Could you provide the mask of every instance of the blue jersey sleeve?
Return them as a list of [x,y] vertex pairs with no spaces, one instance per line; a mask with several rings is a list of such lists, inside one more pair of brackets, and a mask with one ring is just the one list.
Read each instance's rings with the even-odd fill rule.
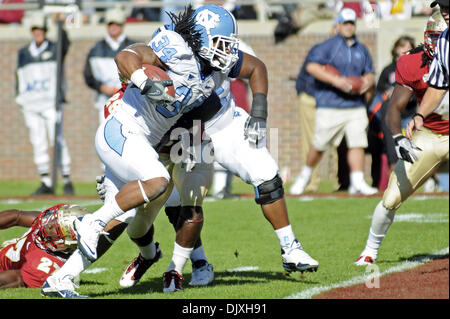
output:
[[308,59],[307,57],[308,63],[312,62],[320,64],[329,64],[330,62],[330,58],[329,54],[333,48],[329,46],[330,42],[331,41],[326,41],[314,47],[313,48],[308,55]]
[[228,75],[228,77],[232,78],[236,78],[239,76],[241,69],[243,61],[243,52],[239,50],[238,51],[238,60],[234,66],[233,66]]
[[375,73],[375,71],[373,67],[373,62],[370,53],[366,47],[362,47],[364,48],[365,59],[365,63],[363,71],[363,74],[371,73]]

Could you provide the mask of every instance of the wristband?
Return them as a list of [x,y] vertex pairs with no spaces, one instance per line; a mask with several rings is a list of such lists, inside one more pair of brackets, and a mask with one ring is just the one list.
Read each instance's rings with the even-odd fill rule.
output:
[[392,137],[395,143],[396,142],[397,142],[402,139],[406,137],[402,134],[400,133],[398,134],[392,136]]
[[424,122],[425,118],[422,114],[418,113],[415,113],[413,116],[413,118],[417,116],[421,117]]
[[267,98],[265,94],[263,93],[255,93],[254,95],[253,93],[253,98],[251,112],[251,116],[254,117],[260,118],[265,120],[267,117]]
[[134,84],[142,90],[145,86],[146,82],[148,78],[143,69],[141,68],[139,68],[132,73],[130,79]]

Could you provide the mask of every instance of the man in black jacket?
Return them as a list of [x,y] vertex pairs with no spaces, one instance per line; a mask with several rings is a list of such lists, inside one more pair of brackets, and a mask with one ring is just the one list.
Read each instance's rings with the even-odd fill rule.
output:
[[116,65],[114,61],[116,54],[126,47],[135,42],[135,41],[128,39],[124,33],[124,29],[126,18],[125,14],[121,9],[114,8],[105,12],[105,23],[107,26],[107,33],[104,39],[98,41],[90,51],[87,57],[84,70],[84,76],[86,84],[91,88],[95,90],[98,94],[95,105],[99,112],[99,123],[102,123],[104,116],[103,108],[106,102],[121,86]]

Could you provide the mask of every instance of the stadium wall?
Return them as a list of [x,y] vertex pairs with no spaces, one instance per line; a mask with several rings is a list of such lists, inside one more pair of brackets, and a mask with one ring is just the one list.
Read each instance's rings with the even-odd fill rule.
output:
[[[289,78],[295,78],[309,49],[315,44],[328,38],[331,28],[331,21],[324,21],[313,23],[297,34],[289,37],[282,43],[274,45],[273,33],[277,22],[269,21],[263,24],[250,21],[239,22],[239,29],[242,39],[252,46],[258,57],[266,63],[269,74],[269,125],[273,143],[275,135],[279,148],[271,148],[278,161],[280,168],[289,171],[291,175],[298,173],[302,165],[299,160],[299,134],[295,82]],[[95,42],[102,38],[106,31],[104,25],[88,26],[67,29],[72,43],[66,59],[65,69],[68,87],[67,96],[68,103],[64,107],[64,132],[72,159],[72,174],[75,181],[93,181],[96,175],[101,174],[100,163],[94,148],[94,138],[97,127],[97,112],[94,107],[95,93],[86,86],[82,74],[86,55]],[[15,72],[18,50],[31,40],[29,29],[21,26],[7,26],[0,26],[0,69],[2,73],[0,88],[0,180],[37,180],[38,176],[33,160],[32,150],[20,108],[15,102]],[[423,30],[427,19],[415,18],[409,21],[389,21],[376,25],[359,22],[357,33],[360,40],[367,45],[372,55],[377,73],[390,62],[390,54],[391,46],[398,36],[405,34],[413,35],[419,43],[423,41]],[[125,29],[129,37],[141,42],[146,42],[158,25],[153,23],[137,24],[129,23]],[[335,175],[336,169],[328,158],[321,163],[321,174],[324,179]],[[55,29],[50,26],[49,37],[53,39],[57,36]],[[366,165],[366,175],[370,176],[368,168],[370,158]]]

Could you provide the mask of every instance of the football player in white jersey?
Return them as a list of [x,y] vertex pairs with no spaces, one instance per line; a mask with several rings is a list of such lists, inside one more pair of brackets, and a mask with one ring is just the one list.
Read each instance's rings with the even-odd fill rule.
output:
[[[214,107],[220,108],[220,102],[214,91],[217,83],[227,76],[226,72],[235,64],[236,60],[227,60],[227,56],[219,58],[225,63],[217,67],[216,73],[207,62],[200,63],[193,53],[196,44],[200,44],[201,33],[193,29],[195,25],[192,19],[193,9],[189,6],[184,14],[174,18],[180,20],[173,31],[165,28],[160,28],[154,35],[148,45],[134,45],[116,56],[116,60],[121,76],[129,78],[131,82],[114,111],[98,129],[95,140],[97,153],[106,167],[105,176],[111,180],[119,191],[113,196],[107,196],[104,205],[97,211],[83,219],[75,221],[79,250],[91,262],[96,260],[98,239],[105,226],[110,220],[119,218],[126,212],[145,204],[129,224],[127,230],[131,238],[148,240],[154,219],[170,193],[173,185],[170,180],[169,168],[173,175],[175,184],[180,191],[188,222],[200,228],[202,219],[201,204],[211,182],[212,163],[197,163],[193,175],[181,165],[175,166],[170,161],[169,153],[160,158],[154,148],[166,131],[180,119],[182,114],[206,115],[214,113]],[[59,295],[77,296],[70,275],[74,271],[71,266],[87,266],[80,258],[81,254],[76,254],[78,261],[69,260],[62,268],[47,280],[47,291],[66,292]],[[142,68],[142,64],[150,64],[158,66],[167,71],[172,81],[153,81],[147,78]],[[168,95],[164,88],[173,84],[175,88],[175,98]],[[191,17],[183,23],[181,16]],[[235,39],[236,46],[232,51],[237,51],[237,39]],[[153,244],[153,254],[158,250]],[[195,215],[190,219],[188,214]]]
[[[193,15],[188,7],[184,15],[174,16],[174,31],[163,27],[156,32],[148,46],[135,45],[119,54],[115,59],[123,76],[130,77],[133,84],[128,87],[123,97],[123,102],[107,123],[115,118],[123,123],[127,117],[137,118],[137,124],[144,128],[152,147],[167,127],[160,127],[162,117],[166,117],[168,124],[176,123],[182,113],[205,101],[208,94],[220,86],[228,76],[248,76],[254,97],[251,115],[242,125],[242,132],[253,145],[264,145],[265,137],[265,125],[267,114],[267,73],[264,64],[258,59],[237,51],[236,23],[232,15],[221,7],[213,6],[202,6]],[[285,267],[294,270],[302,270],[317,269],[318,263],[310,258],[303,250],[293,234],[285,209],[277,210],[284,205],[282,182],[275,170],[274,175],[265,182],[261,179],[257,188],[257,200],[272,209],[263,210],[267,219],[271,222],[284,248],[283,258]],[[183,202],[184,196],[181,196],[182,207],[178,223],[179,227],[174,250],[174,257],[164,277],[164,292],[181,290],[181,273],[201,230],[203,219],[201,204],[202,197],[205,193],[200,191],[195,199],[189,198]],[[152,82],[148,91],[148,80],[141,68],[143,63],[156,64],[156,60],[164,63],[159,66],[170,66],[168,73],[175,85],[178,100],[171,104],[143,107],[138,88],[145,92],[157,95],[157,91],[163,91],[163,87],[156,88]],[[190,55],[195,57],[195,68],[188,58],[181,59],[178,54],[187,47],[176,41],[183,34],[192,51]],[[133,238],[129,228],[135,224],[140,230],[145,229],[142,225],[147,226],[147,231],[141,232],[144,237],[152,224],[137,222],[139,214],[129,224],[128,233]],[[184,23],[189,26],[194,20],[196,29],[182,33]],[[181,187],[176,184],[178,190],[191,187],[186,181],[187,173],[182,180]],[[161,201],[159,197],[156,202],[152,201],[149,206],[154,206],[150,211],[159,211],[160,206],[155,209]],[[305,265],[300,259],[306,255],[309,259]],[[79,232],[81,246],[83,246],[83,231]],[[200,41],[194,37],[197,32],[204,38]],[[116,194],[115,199],[119,198],[123,188]],[[225,112],[228,108],[222,108],[218,113]],[[92,242],[96,245],[98,233]],[[146,196],[144,187],[141,198]],[[113,200],[105,200],[105,206]],[[76,228],[82,228],[84,221]],[[159,117],[157,123],[151,122]],[[228,112],[232,117],[235,112]],[[181,67],[183,72],[177,72]],[[135,106],[130,110],[129,105]]]
[[[238,60],[216,91],[220,98],[222,106],[219,112],[210,120],[205,123],[205,135],[213,141],[215,160],[241,178],[255,187],[256,202],[261,205],[264,215],[272,225],[279,239],[282,250],[283,267],[288,271],[312,271],[318,269],[318,262],[310,257],[302,248],[295,236],[289,222],[281,179],[278,174],[278,167],[266,148],[265,131],[267,112],[267,74],[264,63],[255,57],[238,51]],[[199,8],[194,13],[198,28],[210,37],[202,39],[202,50],[206,52],[214,50],[215,32],[222,37],[225,33],[230,39],[236,28],[234,19],[226,20],[221,22],[222,14],[227,11],[220,7],[207,5]],[[182,289],[182,270],[192,249],[187,250],[185,246],[179,247],[178,239],[183,227],[189,224],[185,222],[177,232],[177,240],[172,261],[164,275],[164,291],[169,292]],[[229,77],[243,76],[250,75],[250,84],[253,94],[252,112],[250,116],[242,109],[235,106],[234,100],[230,92]],[[221,67],[222,72],[227,70],[215,58],[215,54],[210,54],[208,58],[212,66]],[[206,277],[206,284],[212,280],[212,269],[204,272]],[[218,22],[215,28],[211,27],[209,19],[213,19],[217,15]],[[234,57],[229,57],[224,61],[232,61]],[[200,235],[191,234],[194,240]],[[171,216],[172,224],[177,217]],[[179,219],[176,228],[181,225]],[[191,248],[195,241],[191,239]],[[235,74],[238,66],[239,73]],[[203,58],[208,55],[204,53]]]

